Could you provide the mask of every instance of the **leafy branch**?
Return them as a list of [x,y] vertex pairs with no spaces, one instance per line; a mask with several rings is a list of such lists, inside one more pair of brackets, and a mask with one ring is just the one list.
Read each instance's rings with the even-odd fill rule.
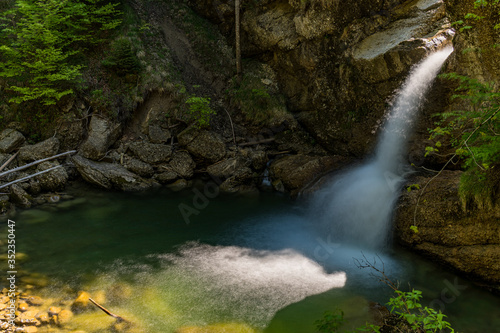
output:
[[378,268],[376,259],[374,258],[372,263],[363,253],[363,259],[355,259],[356,266],[359,268],[368,268],[372,270],[372,275],[376,277],[379,281],[387,285],[395,292],[395,296],[392,297],[387,304],[391,307],[390,312],[395,314],[406,321],[414,332],[418,333],[441,332],[445,331],[451,333],[455,332],[450,323],[443,319],[447,316],[438,311],[429,307],[423,307],[420,302],[422,298],[422,292],[414,289],[405,293],[399,289],[399,285],[391,280],[385,272],[384,262],[382,261],[382,268]]

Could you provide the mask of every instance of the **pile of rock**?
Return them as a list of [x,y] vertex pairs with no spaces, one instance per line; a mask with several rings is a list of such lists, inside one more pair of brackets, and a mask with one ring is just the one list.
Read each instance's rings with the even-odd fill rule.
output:
[[[11,311],[9,307],[12,298],[8,296],[10,291],[5,288],[0,295],[0,328],[6,332],[19,332],[34,333],[38,332],[40,327],[64,327],[69,323],[73,316],[73,312],[65,307],[55,306],[51,305],[51,300],[47,300],[37,296],[33,296],[26,293],[16,293],[15,302],[16,311],[14,320],[11,316]],[[11,324],[13,320],[14,325]]]

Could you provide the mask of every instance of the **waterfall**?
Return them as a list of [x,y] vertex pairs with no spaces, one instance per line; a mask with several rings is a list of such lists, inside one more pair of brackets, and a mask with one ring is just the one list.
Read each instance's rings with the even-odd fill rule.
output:
[[415,66],[397,94],[375,151],[375,156],[359,166],[341,173],[331,182],[321,190],[316,193],[312,199],[311,212],[315,221],[321,223],[324,228],[322,232],[323,236],[327,233],[328,238],[338,243],[342,242],[353,243],[364,247],[379,248],[387,243],[393,209],[399,195],[405,177],[409,169],[405,162],[406,143],[412,128],[413,122],[428,90],[444,62],[454,49],[449,47],[432,54]]

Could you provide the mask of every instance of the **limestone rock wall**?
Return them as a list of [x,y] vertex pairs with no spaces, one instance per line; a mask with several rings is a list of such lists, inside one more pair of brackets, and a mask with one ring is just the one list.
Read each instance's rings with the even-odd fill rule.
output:
[[[420,60],[431,50],[450,40],[452,36],[443,1],[437,0],[387,1],[360,1],[352,2],[330,1],[281,1],[260,1],[241,10],[242,46],[244,56],[257,56],[277,70],[280,87],[288,98],[289,106],[299,121],[329,153],[354,156],[364,156],[371,148],[376,136],[378,127],[393,93],[399,86],[411,67]],[[218,23],[229,39],[233,38],[234,3],[230,1],[206,1],[192,3],[202,13]]]

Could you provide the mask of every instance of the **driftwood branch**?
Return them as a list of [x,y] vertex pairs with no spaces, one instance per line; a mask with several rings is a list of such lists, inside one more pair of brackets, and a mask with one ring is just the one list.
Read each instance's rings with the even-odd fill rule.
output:
[[114,314],[99,304],[91,298],[88,299],[91,301],[91,302],[105,313],[110,316],[117,319],[118,321],[129,322],[131,322],[122,317],[118,315]]
[[232,119],[230,113],[224,108],[223,108],[226,113],[227,114],[230,121],[231,129],[232,127],[233,142],[235,146],[237,145],[236,140],[234,127]]
[[45,170],[44,170],[28,176],[24,177],[8,183],[0,186],[0,189],[4,188],[17,183],[20,182],[27,180],[34,177],[51,171],[60,167],[62,167],[62,165],[58,165]]
[[17,152],[12,156],[1,166],[0,167],[0,171],[2,170],[11,163],[14,158],[20,153],[18,152]]
[[17,168],[0,173],[0,177],[2,177],[8,174],[26,169],[46,161],[58,158],[66,155],[71,154],[76,152],[76,150],[71,150],[73,151],[70,151],[55,155],[47,158],[41,159]]
[[270,139],[265,139],[258,141],[248,142],[239,144],[239,146],[249,146],[261,144],[270,143],[276,140],[273,138],[268,138]]

